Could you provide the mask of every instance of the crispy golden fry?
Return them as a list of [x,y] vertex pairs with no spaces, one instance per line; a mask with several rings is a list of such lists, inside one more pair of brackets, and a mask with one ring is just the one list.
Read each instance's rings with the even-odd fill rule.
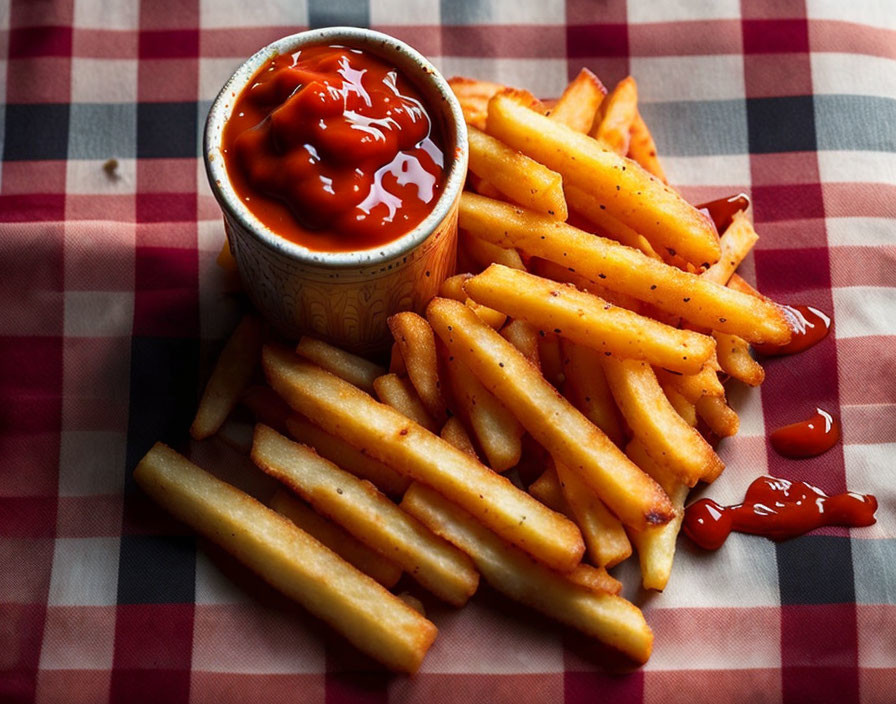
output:
[[531,363],[540,368],[539,347],[539,337],[537,328],[528,322],[521,320],[511,320],[501,331],[501,335],[515,346]]
[[646,662],[652,647],[652,634],[640,610],[629,602],[613,594],[599,592],[581,586],[564,575],[553,571],[534,561],[523,552],[506,543],[464,511],[428,487],[415,483],[406,493],[401,506],[438,534],[469,554],[485,580],[495,588],[510,597],[583,632],[619,650],[637,662]]
[[637,86],[633,77],[628,76],[617,84],[615,88],[604,98],[600,105],[590,135],[621,156],[628,154],[631,135],[631,126],[637,114]]
[[697,421],[697,417],[695,404],[683,396],[673,385],[666,382],[657,375],[658,381],[669,402],[679,415],[692,427],[696,427]]
[[605,568],[584,564],[580,564],[572,571],[566,575],[569,580],[593,591],[604,592],[616,595],[620,594],[623,586],[621,582],[610,575]]
[[497,311],[472,301],[463,289],[463,282],[470,278],[472,274],[464,273],[449,277],[443,282],[440,288],[440,296],[463,302],[467,305],[487,324],[495,329],[499,329],[506,321],[506,315]]
[[740,337],[714,331],[713,335],[717,344],[717,358],[722,370],[731,377],[739,380],[751,386],[758,386],[764,381],[765,373],[763,368],[750,354],[750,348],[748,343]]
[[542,112],[544,109],[542,103],[530,93],[526,91],[511,89],[501,84],[462,77],[451,77],[448,82],[460,103],[466,122],[480,129],[485,129],[488,102],[496,93],[503,93],[510,99]]
[[652,456],[662,458],[683,482],[692,486],[701,478],[724,467],[722,461],[700,434],[679,415],[669,402],[658,382],[655,374],[648,364],[634,360],[618,360],[609,357],[602,360],[608,383],[619,408],[635,436],[643,443]]
[[560,175],[474,127],[470,126],[468,130],[469,146],[469,169],[509,198],[513,202],[560,220],[565,220],[568,214]]
[[728,280],[727,287],[731,289],[766,301],[771,303],[773,301],[762,294],[738,274],[734,272]]
[[261,349],[263,328],[260,320],[253,315],[245,315],[225,345],[207,384],[190,430],[191,437],[200,440],[215,434],[236,405],[251,379],[258,362]]
[[557,102],[548,114],[551,119],[562,123],[578,132],[586,133],[590,131],[597,111],[607,91],[596,75],[586,68],[582,68],[576,78],[570,82]]
[[411,483],[409,479],[381,462],[356,449],[340,438],[334,436],[296,414],[292,414],[285,422],[289,435],[299,442],[312,447],[323,457],[360,478],[370,481],[382,491],[392,495],[401,495]]
[[468,173],[469,182],[473,189],[478,193],[485,196],[501,200],[505,200],[505,195],[502,193],[489,182],[477,176],[473,173]]
[[739,428],[739,419],[737,413],[728,406],[724,396],[720,397],[703,396],[695,404],[697,414],[702,418],[713,433],[721,438],[735,435]]
[[401,353],[401,351],[397,343],[393,343],[391,350],[390,357],[389,373],[391,373],[403,376],[407,374],[407,368]]
[[478,586],[478,575],[466,555],[437,536],[404,512],[371,484],[357,478],[321,457],[308,447],[292,442],[266,426],[257,425],[255,431],[251,456],[257,466],[301,496],[315,508],[369,547],[394,562],[430,592],[452,605],[463,606]]
[[612,304],[592,294],[531,274],[494,264],[482,273],[464,282],[464,290],[475,300],[515,318],[526,320],[540,329],[619,358],[641,359],[668,369],[685,373],[697,373],[714,352],[715,342],[711,337],[669,326]]
[[695,404],[702,396],[724,396],[724,390],[717,373],[711,366],[707,365],[696,374],[675,374],[663,369],[655,369],[656,374],[663,384],[675,389],[689,401]]
[[161,443],[157,443],[134,470],[134,478],[144,491],[176,517],[229,552],[273,586],[331,625],[359,649],[392,669],[415,673],[437,633],[436,627],[370,577],[361,572],[285,518],[232,486],[217,479]]
[[564,364],[565,383],[563,387],[564,393],[574,406],[607,435],[616,445],[621,446],[624,435],[618,410],[609,388],[600,360],[601,356],[599,352],[567,340],[561,340],[561,348]]
[[526,270],[518,251],[512,248],[504,248],[482,239],[461,231],[459,239],[458,247],[463,249],[475,262],[479,269],[483,269],[496,262],[513,269]]
[[292,411],[286,403],[269,387],[260,385],[254,385],[247,388],[240,397],[240,402],[248,408],[257,422],[262,422],[281,431],[285,431],[287,418],[292,415]]
[[511,147],[519,150],[561,174],[564,184],[576,186],[594,195],[609,213],[647,238],[655,248],[674,249],[685,258],[697,264],[716,262],[720,255],[718,235],[712,222],[674,191],[657,180],[634,161],[618,155],[596,141],[499,94],[490,100],[488,109],[487,132]]
[[496,471],[502,472],[516,465],[520,460],[522,450],[521,439],[525,431],[514,415],[489,391],[485,387],[462,360],[453,355],[445,355],[443,361],[448,374],[457,413],[466,420],[481,447],[490,467]]
[[555,463],[555,469],[562,492],[573,517],[582,532],[590,560],[598,566],[611,567],[623,561],[631,555],[632,549],[624,528],[619,520],[611,513],[590,488],[577,474],[561,463]]
[[384,369],[368,360],[314,338],[304,336],[300,340],[296,349],[298,355],[349,382],[369,393],[374,393],[374,380],[386,373]]
[[572,517],[572,512],[563,494],[554,466],[549,466],[528,488],[529,493],[551,509],[568,516]]
[[631,125],[631,130],[628,156],[637,162],[647,171],[664,183],[668,183],[665,173],[659,161],[656,144],[650,131],[638,110]]
[[491,327],[496,330],[500,330],[503,326],[507,319],[506,314],[483,305],[468,297],[463,301],[482,321]]
[[390,330],[398,345],[407,368],[409,378],[429,415],[436,423],[443,424],[446,418],[446,406],[442,394],[438,370],[438,361],[434,334],[429,324],[425,319],[413,312],[401,312],[390,317],[387,321]]
[[618,448],[550,385],[533,365],[510,343],[484,324],[464,306],[448,299],[434,298],[427,307],[427,318],[451,354],[465,362],[488,390],[495,394],[505,407],[512,409],[522,425],[558,462],[562,462],[578,473],[617,516],[627,524],[640,527],[648,523],[663,523],[672,517],[671,506],[659,486],[630,462]]
[[424,605],[419,599],[406,591],[398,594],[397,597],[402,601],[419,613],[425,617],[426,614]]
[[776,344],[784,344],[789,340],[791,332],[786,320],[778,307],[766,301],[720,286],[647,257],[640,252],[531,212],[473,194],[465,193],[461,197],[459,225],[476,237],[487,239],[496,245],[518,247],[527,253],[573,268],[578,273],[612,290],[625,293],[683,317],[699,325],[741,336],[750,341],[772,341]]
[[554,334],[539,330],[538,351],[541,370],[545,379],[556,388],[561,388],[565,382],[564,368],[559,338]]
[[[432,486],[508,540],[544,562],[560,570],[572,569],[585,551],[579,529],[566,518],[548,509],[506,479],[389,407],[378,403],[368,395],[326,371],[297,359],[282,348],[268,346],[263,349],[262,362],[269,383],[294,409],[307,416],[312,416],[327,430],[412,478]],[[479,319],[461,304],[457,304],[473,318]]]
[[[643,315],[654,317],[650,305],[628,295],[617,291],[613,291],[576,273],[569,268],[538,257],[532,257],[529,262],[531,273],[562,283],[570,283],[580,290],[589,292],[604,299],[613,304]],[[675,321],[676,325],[680,319],[676,317]]]
[[380,554],[359,541],[341,527],[316,512],[283,490],[277,490],[269,502],[271,508],[289,519],[300,528],[360,570],[373,578],[388,589],[392,588],[398,581],[402,573],[401,568]]
[[463,424],[457,416],[452,416],[447,420],[440,433],[440,437],[451,444],[455,447],[465,452],[478,460],[478,456],[469,434]]
[[431,417],[410,380],[393,374],[386,374],[374,380],[374,389],[379,400],[395,409],[410,419],[432,432],[438,432],[439,427],[437,421]]
[[731,225],[727,228],[720,239],[721,253],[720,259],[700,274],[701,278],[725,286],[737,268],[750,252],[758,239],[758,236],[752,224],[744,211],[739,211],[734,214]]

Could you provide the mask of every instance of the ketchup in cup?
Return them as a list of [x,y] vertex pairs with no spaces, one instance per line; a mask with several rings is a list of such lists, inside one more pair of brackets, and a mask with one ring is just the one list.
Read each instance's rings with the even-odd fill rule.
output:
[[277,234],[310,249],[320,251],[349,251],[369,249],[396,239],[415,228],[433,209],[443,186],[444,157],[441,138],[416,88],[396,68],[368,52],[339,45],[320,45],[273,57],[263,65],[238,96],[222,134],[222,150],[233,190],[259,220]]

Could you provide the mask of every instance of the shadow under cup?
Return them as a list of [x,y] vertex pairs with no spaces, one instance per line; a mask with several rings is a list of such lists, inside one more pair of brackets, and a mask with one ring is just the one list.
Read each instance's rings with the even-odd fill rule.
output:
[[[245,289],[257,309],[284,335],[293,340],[306,333],[361,354],[378,354],[392,343],[385,319],[405,309],[420,312],[437,292],[441,283],[455,268],[457,233],[457,211],[467,169],[467,133],[461,109],[446,81],[424,57],[405,44],[385,34],[358,28],[334,27],[290,35],[263,48],[240,66],[222,89],[211,108],[206,125],[204,144],[205,164],[211,188],[223,212],[226,234]],[[341,44],[364,50],[389,62],[415,84],[443,136],[446,161],[443,191],[429,215],[415,228],[394,241],[373,249],[349,252],[322,252],[310,250],[281,237],[261,223],[237,196],[229,181],[221,148],[222,132],[236,98],[261,66],[273,56],[296,51],[303,46]]]

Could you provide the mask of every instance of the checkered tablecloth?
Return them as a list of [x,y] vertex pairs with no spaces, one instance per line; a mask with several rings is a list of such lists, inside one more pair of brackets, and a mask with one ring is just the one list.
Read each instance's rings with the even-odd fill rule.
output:
[[[896,702],[896,24],[896,4],[888,0],[534,0],[359,0],[1,0],[0,10],[0,335],[0,702],[354,702],[712,702]],[[683,538],[669,588],[662,594],[638,594],[635,566],[616,569],[656,633],[654,657],[638,672],[610,674],[590,645],[484,589],[460,612],[426,601],[441,634],[416,677],[390,676],[140,496],[129,475],[152,442],[162,438],[260,497],[271,488],[226,441],[189,445],[186,433],[204,377],[242,305],[214,261],[225,234],[198,155],[205,114],[220,85],[246,56],[283,34],[327,24],[363,24],[394,34],[433,59],[445,74],[475,75],[555,97],[582,65],[610,84],[631,72],[639,83],[643,114],[654,132],[671,179],[694,202],[745,190],[752,194],[759,245],[742,269],[764,292],[782,301],[813,304],[834,314],[834,334],[800,357],[771,360],[761,390],[731,389],[732,402],[741,415],[741,433],[721,448],[729,469],[707,493],[725,503],[738,500],[751,479],[764,472],[811,481],[829,491],[872,491],[880,500],[877,526],[860,530],[828,529],[781,544],[735,534],[717,553],[700,553]],[[842,415],[844,442],[819,459],[785,461],[768,448],[765,430],[809,416],[817,405]]]

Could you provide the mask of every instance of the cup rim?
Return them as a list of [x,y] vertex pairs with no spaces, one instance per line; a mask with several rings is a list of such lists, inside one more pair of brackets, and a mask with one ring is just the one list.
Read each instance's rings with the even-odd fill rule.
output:
[[[459,102],[445,79],[424,56],[402,41],[381,32],[357,27],[328,27],[288,35],[265,46],[241,64],[223,86],[210,108],[204,131],[204,160],[210,187],[223,211],[239,223],[245,231],[264,245],[306,265],[339,269],[380,265],[406,255],[425,242],[447,216],[463,187],[466,176],[468,155],[467,130]],[[231,114],[236,97],[265,62],[274,56],[294,51],[300,47],[339,41],[363,49],[369,49],[382,58],[402,56],[404,65],[417,67],[419,76],[412,76],[418,81],[431,81],[444,104],[446,131],[454,133],[455,150],[446,174],[442,191],[432,210],[417,226],[397,239],[370,249],[334,252],[312,250],[277,234],[258,219],[236,194],[229,179],[220,144],[222,129]],[[430,100],[430,109],[440,108]]]

